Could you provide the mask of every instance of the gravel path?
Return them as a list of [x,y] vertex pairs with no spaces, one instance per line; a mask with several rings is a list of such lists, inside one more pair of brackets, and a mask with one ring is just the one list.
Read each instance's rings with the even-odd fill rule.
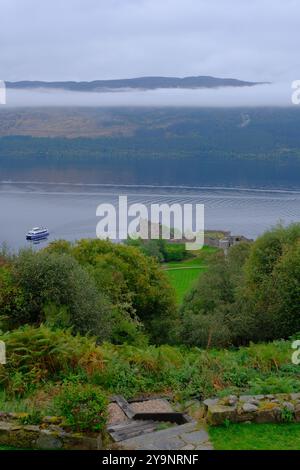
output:
[[130,406],[132,410],[136,413],[164,413],[173,412],[173,410],[171,406],[167,400],[161,399],[152,399],[154,400],[149,400],[138,402],[134,402],[130,403]]

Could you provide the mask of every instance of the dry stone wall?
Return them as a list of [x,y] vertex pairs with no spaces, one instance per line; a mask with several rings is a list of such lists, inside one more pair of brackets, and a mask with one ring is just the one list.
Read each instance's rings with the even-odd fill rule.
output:
[[212,398],[208,399],[203,402],[205,409],[205,416],[208,423],[212,425],[221,425],[227,422],[239,423],[240,422],[271,423],[288,422],[300,422],[300,393],[291,393],[293,394],[259,395],[249,395],[239,396],[233,395],[223,398]]
[[26,413],[6,413],[0,412],[0,445],[5,445],[12,447],[27,449],[38,449],[51,450],[55,449],[78,450],[98,450],[102,449],[102,440],[101,435],[97,434],[74,433],[66,431],[61,425],[59,417],[45,417],[40,425],[31,425],[21,424],[19,420],[26,418]]

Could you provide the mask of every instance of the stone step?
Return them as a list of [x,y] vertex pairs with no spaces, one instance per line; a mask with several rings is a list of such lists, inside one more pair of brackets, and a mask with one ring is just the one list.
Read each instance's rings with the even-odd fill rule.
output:
[[157,423],[149,421],[142,421],[138,422],[132,422],[125,424],[121,425],[111,426],[108,430],[110,435],[116,443],[118,442],[150,433],[155,431],[157,428]]
[[119,442],[123,449],[138,450],[188,450],[188,449],[208,450],[212,449],[207,432],[203,429],[199,429],[198,423],[193,422],[182,425],[138,436]]
[[128,418],[131,419],[134,417],[135,413],[131,408],[129,404],[123,397],[119,395],[114,395],[116,396],[112,397],[112,401],[116,402],[118,405],[123,411]]
[[154,422],[149,420],[141,421],[143,420],[139,421],[131,420],[129,421],[128,421],[117,424],[110,425],[107,427],[108,431],[113,431],[111,432],[118,431],[119,431],[126,428],[127,429],[138,427],[139,427],[143,424],[153,423]]

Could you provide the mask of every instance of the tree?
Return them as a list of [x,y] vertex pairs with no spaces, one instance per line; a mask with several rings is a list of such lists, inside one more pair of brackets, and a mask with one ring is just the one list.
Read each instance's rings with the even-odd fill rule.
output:
[[13,275],[12,271],[12,267],[7,261],[2,263],[2,266],[0,266],[0,312],[1,322],[2,326],[6,324],[9,318],[13,315],[22,317],[26,316],[26,303],[24,293],[22,289],[15,284]]
[[[120,244],[115,244],[109,241],[96,239],[84,239],[73,244],[70,253],[75,259],[92,274],[100,290],[105,292],[113,305],[123,308],[130,316],[135,315],[144,326],[152,341],[158,343],[170,341],[169,333],[176,318],[176,308],[175,293],[171,287],[167,277],[156,260],[143,254],[137,247]],[[56,243],[50,245],[47,251],[56,252]],[[59,248],[61,253],[61,242]]]
[[299,312],[300,294],[300,224],[293,224],[288,227],[277,226],[260,237],[251,245],[241,244],[232,247],[229,251],[228,257],[217,256],[207,272],[200,278],[198,284],[187,298],[181,312],[180,338],[184,342],[191,345],[206,346],[225,346],[229,344],[239,345],[254,341],[266,341],[288,337],[300,331],[300,316]]
[[8,328],[15,327],[27,323],[37,325],[49,321],[53,326],[72,327],[74,332],[84,334],[91,333],[101,339],[109,338],[112,326],[113,312],[109,303],[106,299],[98,290],[94,281],[87,272],[75,259],[68,255],[51,253],[44,251],[34,252],[30,250],[24,250],[15,258],[12,268],[13,283],[18,292],[22,292],[24,303],[26,309],[11,311],[7,323]]
[[249,307],[245,317],[252,317],[252,328],[249,332],[250,338],[254,340],[269,340],[277,338],[286,338],[300,330],[299,306],[300,298],[300,263],[299,258],[300,224],[293,224],[286,228],[279,226],[266,233],[255,242],[248,261],[245,266],[246,278],[244,298]]
[[250,284],[257,285],[265,280],[272,272],[276,264],[282,255],[285,247],[292,244],[300,238],[300,224],[291,224],[289,227],[285,228],[283,226],[279,225],[261,235],[252,246],[250,255],[246,265],[247,282]]
[[181,309],[180,316],[179,339],[186,344],[203,347],[218,346],[226,346],[230,343],[231,337],[228,318],[235,300],[235,285],[232,278],[230,270],[230,261],[225,258],[223,252],[218,252],[212,259],[208,270],[200,277],[196,286],[187,296]]

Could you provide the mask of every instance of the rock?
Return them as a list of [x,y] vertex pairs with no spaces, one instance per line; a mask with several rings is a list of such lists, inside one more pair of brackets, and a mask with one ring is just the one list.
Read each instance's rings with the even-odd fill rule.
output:
[[37,425],[26,425],[24,427],[23,425],[23,429],[26,431],[31,432],[39,432],[40,430],[39,426]]
[[250,403],[254,405],[259,406],[261,402],[260,400],[254,399],[250,402]]
[[52,431],[60,433],[64,433],[65,431],[60,426],[56,425],[49,425],[48,429]]
[[300,393],[291,393],[290,395],[290,399],[293,400],[300,400]]
[[190,444],[198,445],[206,442],[209,441],[209,437],[207,433],[204,429],[202,429],[198,431],[194,431],[180,435],[180,436],[183,440],[185,443]]
[[289,394],[279,393],[281,394],[275,394],[277,395],[273,397],[276,398],[280,400],[281,401],[289,401]]
[[0,421],[0,445],[6,445],[11,447],[32,449],[32,448],[53,450],[57,449],[84,450],[99,450],[103,448],[101,435],[94,433],[89,435],[77,433],[72,434],[65,431],[65,430],[54,424],[50,424],[47,429],[42,428],[46,426],[45,422],[42,426],[34,425],[22,425],[14,420],[9,421]]
[[210,407],[211,406],[217,405],[219,401],[219,399],[217,398],[210,398],[205,400],[204,399],[203,403],[206,408],[206,409]]
[[208,442],[208,443],[201,445],[198,446],[194,449],[197,450],[204,451],[208,451],[213,450],[213,448],[212,444]]
[[83,435],[73,435],[69,434],[63,437],[63,448],[65,449],[80,450],[99,450],[103,448],[102,443],[102,439],[100,434],[96,437],[91,437]]
[[244,403],[243,407],[242,408],[245,413],[250,413],[254,412],[258,410],[258,408],[255,404],[251,403]]
[[300,422],[300,404],[297,404],[295,407],[295,418],[296,422]]
[[228,420],[232,422],[236,422],[237,418],[237,408],[238,407],[234,406],[214,405],[210,405],[208,409],[207,418],[209,423],[213,425],[218,425],[223,424],[225,420]]
[[52,450],[59,449],[63,447],[63,443],[59,437],[46,430],[42,430],[36,442],[36,444],[37,448],[45,450]]
[[283,408],[288,410],[292,412],[294,412],[295,408],[294,404],[290,402],[289,402],[286,401],[282,403]]
[[4,430],[4,432],[13,430],[13,429],[15,426],[15,424],[7,422],[0,422],[0,434],[2,430],[3,432]]
[[279,401],[276,401],[276,402],[272,400],[273,401],[265,401],[260,403],[260,407],[259,408],[263,410],[272,410],[279,407]]
[[33,447],[35,442],[39,435],[40,431],[38,427],[32,426],[26,426],[18,425],[14,422],[0,422],[0,441],[1,445],[6,445],[10,447],[23,448],[27,448],[29,449]]
[[13,419],[23,419],[28,417],[29,415],[29,413],[23,412],[11,412],[13,413],[9,413],[9,417]]
[[193,445],[189,444],[187,445],[186,445],[179,450],[194,450],[195,448]]
[[280,412],[280,408],[275,408],[271,409],[260,409],[255,413],[254,418],[255,423],[261,423],[259,424],[268,423],[275,423],[279,421],[278,417],[279,417]]
[[62,421],[62,417],[54,416],[44,416],[42,420],[43,423],[52,424],[60,424]]
[[229,395],[228,400],[228,404],[232,406],[233,405],[235,405],[238,401],[238,397],[235,395]]
[[249,395],[242,395],[239,400],[241,400],[239,401],[244,403],[248,402],[252,402],[251,401],[253,398],[253,396]]
[[244,403],[259,404],[259,399],[257,399],[257,396],[247,395],[245,395],[240,397],[240,401]]
[[252,422],[254,418],[254,413],[246,413],[241,410],[238,410],[236,421],[238,423]]
[[231,400],[238,401],[238,399],[237,395],[232,395],[234,394],[230,395],[227,397]]

